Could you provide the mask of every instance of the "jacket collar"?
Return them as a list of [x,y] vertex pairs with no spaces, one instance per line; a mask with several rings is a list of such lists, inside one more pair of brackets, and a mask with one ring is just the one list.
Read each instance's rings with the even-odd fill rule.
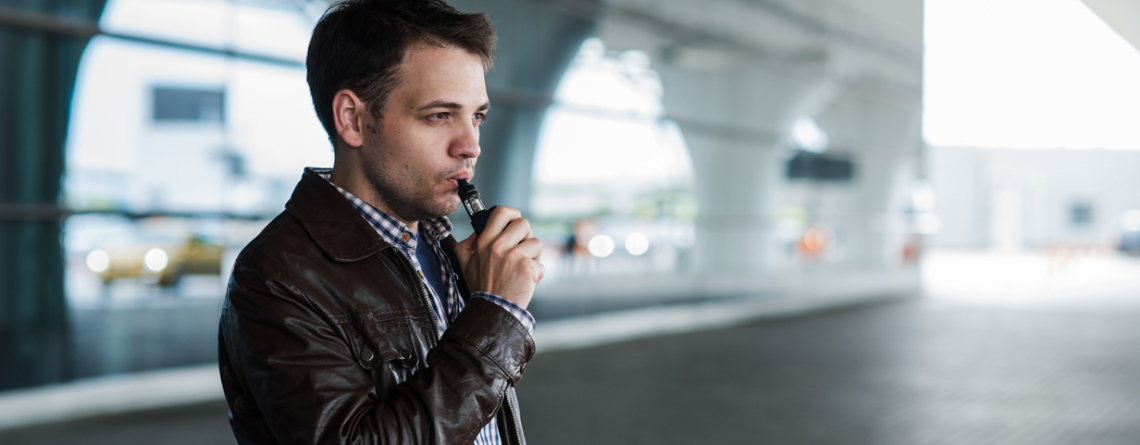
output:
[[314,168],[306,168],[290,199],[285,206],[286,212],[296,218],[318,247],[330,258],[336,261],[347,262],[360,261],[392,246],[382,240],[374,229],[333,185],[320,176]]

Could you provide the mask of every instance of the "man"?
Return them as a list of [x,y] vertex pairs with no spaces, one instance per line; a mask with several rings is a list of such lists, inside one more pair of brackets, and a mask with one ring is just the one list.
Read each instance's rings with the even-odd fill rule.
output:
[[352,0],[332,6],[315,28],[307,57],[308,78],[316,112],[334,145],[333,169],[306,169],[285,209],[238,255],[220,321],[220,369],[234,433],[241,444],[380,444],[525,444],[513,389],[534,352],[533,317],[525,310],[544,271],[538,260],[542,247],[516,209],[498,207],[481,234],[456,243],[447,216],[458,208],[457,180],[471,178],[479,152],[479,129],[489,109],[484,80],[495,38],[493,27],[483,14],[462,14],[439,0]]

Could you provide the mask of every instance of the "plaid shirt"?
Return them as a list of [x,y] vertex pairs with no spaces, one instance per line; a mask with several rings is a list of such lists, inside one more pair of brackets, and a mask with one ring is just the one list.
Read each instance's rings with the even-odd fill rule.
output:
[[[413,265],[429,295],[433,311],[437,319],[437,338],[441,337],[449,325],[461,311],[465,303],[458,289],[458,278],[439,242],[451,234],[452,225],[445,216],[419,222],[420,236],[410,231],[405,224],[379,210],[331,182],[331,170],[325,169],[316,172],[337,188],[372,226],[383,240],[398,249]],[[442,296],[427,281],[415,252],[421,236],[431,241],[431,247],[440,261],[440,275],[446,288],[446,295]],[[533,336],[535,321],[529,312],[510,301],[490,293],[480,291],[472,294],[471,298],[485,298],[502,307],[518,319]],[[496,421],[492,419],[480,432],[473,445],[497,445],[502,444]],[[441,298],[447,298],[446,306],[442,304]],[[445,306],[448,314],[443,314]]]

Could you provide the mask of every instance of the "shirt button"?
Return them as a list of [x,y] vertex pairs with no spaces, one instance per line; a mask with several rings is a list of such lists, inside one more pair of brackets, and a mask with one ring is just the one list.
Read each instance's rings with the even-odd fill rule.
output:
[[366,362],[369,362],[373,360],[374,356],[373,352],[372,351],[368,349],[364,349],[361,353],[361,359]]
[[407,242],[410,241],[411,237],[411,236],[409,233],[405,232],[401,234],[401,239],[403,242]]

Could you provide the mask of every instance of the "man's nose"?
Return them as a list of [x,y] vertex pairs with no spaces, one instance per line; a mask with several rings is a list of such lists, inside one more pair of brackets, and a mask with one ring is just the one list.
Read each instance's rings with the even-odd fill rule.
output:
[[472,122],[462,126],[457,132],[451,146],[451,156],[463,158],[475,158],[480,155],[481,150],[479,143],[479,129],[478,124]]

